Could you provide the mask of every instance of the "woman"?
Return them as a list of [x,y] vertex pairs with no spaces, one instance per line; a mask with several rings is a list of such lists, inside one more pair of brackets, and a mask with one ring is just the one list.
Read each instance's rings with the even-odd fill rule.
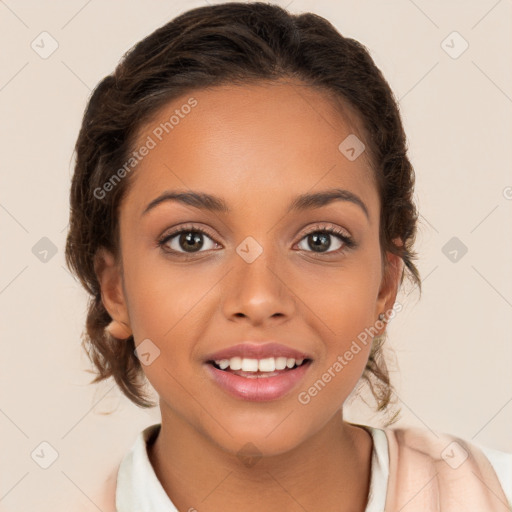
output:
[[378,410],[387,411],[393,392],[381,351],[387,322],[402,308],[395,298],[406,274],[421,288],[413,247],[418,213],[413,202],[414,172],[406,153],[406,139],[394,95],[365,48],[357,41],[341,36],[329,22],[314,14],[291,15],[279,6],[260,3],[229,3],[189,10],[139,42],[97,87],[89,102],[76,146],[77,158],[71,193],[71,215],[66,254],[69,267],[77,274],[92,297],[87,319],[87,348],[101,379],[113,376],[127,397],[144,408],[151,405],[142,392],[146,377],[158,393],[162,422],[143,431],[120,465],[116,487],[116,508],[122,512],[141,510],[237,511],[318,510],[357,511],[506,510],[512,489],[505,476],[512,466],[512,455],[482,450],[452,436],[415,429],[379,429],[344,421],[342,405],[362,378],[370,384]]

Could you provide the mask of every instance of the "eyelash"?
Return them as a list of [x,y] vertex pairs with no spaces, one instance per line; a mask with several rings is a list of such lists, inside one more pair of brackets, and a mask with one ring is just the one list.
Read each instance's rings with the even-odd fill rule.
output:
[[[200,233],[207,236],[215,242],[214,237],[208,230],[194,225],[187,225],[161,237],[157,242],[157,246],[161,248],[166,254],[178,255],[187,259],[193,259],[195,254],[208,251],[201,251],[194,253],[179,252],[165,247],[168,242],[178,235],[191,232]],[[357,246],[352,237],[348,236],[338,228],[331,226],[316,226],[304,234],[299,241],[299,243],[308,236],[314,233],[326,233],[337,237],[345,244],[339,249],[325,253],[316,253],[317,254],[335,255],[340,254]],[[315,253],[314,251],[304,251],[307,252]]]

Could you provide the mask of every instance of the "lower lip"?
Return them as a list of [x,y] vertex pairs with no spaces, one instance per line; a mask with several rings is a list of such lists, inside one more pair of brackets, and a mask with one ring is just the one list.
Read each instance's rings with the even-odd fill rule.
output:
[[230,372],[217,369],[211,363],[206,363],[208,371],[216,383],[223,389],[233,396],[244,400],[253,401],[269,401],[278,399],[282,397],[292,390],[304,376],[311,364],[311,360],[294,369],[286,371],[279,375],[268,377],[264,377],[248,378],[239,376]]

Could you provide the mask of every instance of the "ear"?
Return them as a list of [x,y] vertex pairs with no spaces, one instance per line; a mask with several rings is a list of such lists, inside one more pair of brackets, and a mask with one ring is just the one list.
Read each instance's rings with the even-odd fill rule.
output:
[[120,339],[127,339],[132,335],[123,287],[122,276],[122,272],[120,266],[116,261],[112,253],[104,247],[100,247],[97,251],[94,258],[94,269],[100,285],[102,302],[112,319],[112,321],[107,328],[111,335]]
[[[395,302],[399,287],[404,265],[403,259],[399,256],[388,252],[386,253],[387,263],[387,268],[382,278],[376,305],[375,315],[375,319],[378,319],[379,314],[383,313],[387,316],[387,312],[392,309]],[[396,239],[392,241],[397,245],[402,245],[401,239]]]

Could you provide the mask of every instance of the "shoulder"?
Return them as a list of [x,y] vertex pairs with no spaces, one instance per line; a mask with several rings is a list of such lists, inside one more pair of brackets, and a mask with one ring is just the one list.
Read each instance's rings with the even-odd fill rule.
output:
[[[388,442],[390,469],[390,477],[391,485],[405,487],[417,487],[422,477],[425,483],[432,481],[436,488],[436,493],[441,494],[456,493],[455,488],[468,494],[468,502],[472,499],[486,504],[496,500],[510,507],[512,503],[512,453],[486,448],[448,433],[440,433],[421,428],[412,427],[384,429]],[[492,506],[499,507],[497,502]],[[487,510],[495,510],[491,507]]]

